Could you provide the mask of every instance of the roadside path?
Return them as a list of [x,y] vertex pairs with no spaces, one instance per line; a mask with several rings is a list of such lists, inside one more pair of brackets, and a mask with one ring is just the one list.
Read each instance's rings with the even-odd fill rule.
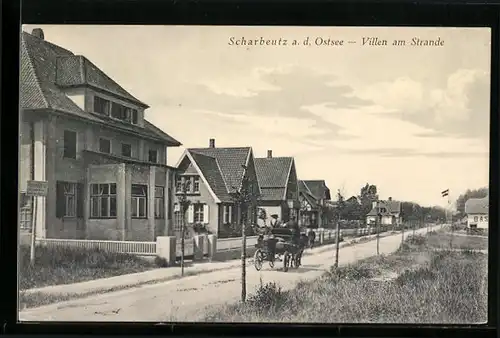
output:
[[[19,315],[21,321],[166,321],[198,321],[204,318],[205,307],[238,301],[241,293],[241,286],[240,281],[241,269],[238,266],[221,271],[208,272],[198,276],[191,276],[151,285],[145,285],[126,290],[88,297],[21,311]],[[272,271],[266,263],[261,271],[256,271],[251,263],[247,265],[247,294],[251,294],[259,284],[273,281],[279,283],[283,289],[291,289],[301,280],[310,280],[319,277],[333,265],[335,256],[335,244],[317,248],[315,254],[304,257],[303,264],[299,269],[286,272],[280,271],[283,263],[277,262],[277,267]],[[344,265],[376,254],[376,241],[372,240],[341,248],[339,255],[339,264]],[[380,254],[388,254],[394,252],[399,246],[401,242],[401,233],[380,238]],[[427,233],[427,227],[415,231],[418,235]],[[405,237],[412,235],[413,231],[407,231]]]

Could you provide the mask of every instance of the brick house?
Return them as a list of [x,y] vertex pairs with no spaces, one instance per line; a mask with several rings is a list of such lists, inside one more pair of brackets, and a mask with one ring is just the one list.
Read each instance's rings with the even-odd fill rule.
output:
[[328,226],[329,221],[325,210],[329,207],[328,203],[331,199],[330,190],[324,180],[299,180],[299,186],[300,214],[299,220],[301,224],[306,227],[315,228]]
[[[203,225],[212,233],[225,238],[224,232],[227,228],[235,224],[241,224],[242,211],[235,203],[233,194],[241,187],[243,181],[244,165],[247,169],[246,174],[248,178],[249,190],[254,192],[257,197],[261,193],[256,175],[253,152],[251,147],[215,147],[215,139],[210,139],[208,148],[187,148],[177,163],[177,170],[176,187],[174,201],[174,227],[178,235],[180,230],[182,217],[179,203],[179,195],[183,194],[182,187],[185,186],[186,197],[191,203],[188,208],[186,218],[188,224],[198,224]],[[256,223],[257,211],[249,209],[247,213],[249,223]]]
[[[267,217],[266,224],[268,224],[271,215],[276,214],[281,221],[286,222],[293,216],[298,217],[300,206],[298,188],[298,182],[294,158],[292,157],[273,157],[272,150],[268,150],[267,158],[256,158],[255,163],[261,194],[258,206],[265,211]],[[263,219],[258,222],[264,223]]]
[[147,241],[170,232],[171,211],[169,193],[174,177],[174,168],[167,166],[167,148],[181,146],[179,142],[146,120],[145,111],[149,106],[130,94],[84,56],[75,54],[46,40],[41,29],[34,29],[31,34],[23,32],[21,37],[20,98],[21,119],[20,124],[20,167],[19,178],[21,231],[29,229],[32,200],[25,195],[27,180],[48,181],[48,196],[38,198],[36,218],[38,238],[58,238]]

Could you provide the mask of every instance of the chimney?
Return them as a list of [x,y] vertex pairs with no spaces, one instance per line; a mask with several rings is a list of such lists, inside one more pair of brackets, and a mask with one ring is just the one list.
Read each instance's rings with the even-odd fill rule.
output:
[[376,201],[372,201],[372,209],[377,207],[378,202]]
[[40,39],[44,40],[44,33],[42,29],[40,28],[34,28],[32,31],[31,35],[32,35]]
[[267,153],[267,158],[272,158],[272,150],[268,150]]
[[388,201],[392,201],[392,197],[388,197]]
[[211,138],[210,140],[209,138],[209,147],[211,148],[215,148],[215,139]]

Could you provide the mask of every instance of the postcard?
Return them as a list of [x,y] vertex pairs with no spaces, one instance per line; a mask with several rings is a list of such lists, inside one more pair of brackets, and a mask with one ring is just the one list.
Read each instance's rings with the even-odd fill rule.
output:
[[490,85],[491,32],[489,28],[413,27],[142,26],[55,25],[24,25],[21,32],[19,174],[19,321],[152,322],[414,323],[483,323],[487,321]]

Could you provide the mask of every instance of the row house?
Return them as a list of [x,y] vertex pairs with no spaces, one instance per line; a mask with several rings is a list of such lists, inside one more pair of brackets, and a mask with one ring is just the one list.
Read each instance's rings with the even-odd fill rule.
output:
[[297,183],[299,188],[300,212],[299,223],[304,226],[310,228],[327,227],[329,222],[327,209],[330,208],[329,202],[331,201],[330,189],[329,189],[324,180],[301,180]]
[[265,220],[262,216],[259,220],[261,226],[268,224],[269,219],[272,215],[276,215],[281,221],[286,222],[294,217],[298,218],[300,209],[298,182],[294,158],[292,157],[273,157],[272,150],[268,150],[266,158],[255,158],[255,164],[257,172],[257,177],[261,191],[261,195],[258,204],[261,209],[265,211],[262,215],[267,215]]
[[245,223],[255,224],[257,220],[257,211],[252,209],[242,210],[242,206],[237,203],[236,194],[245,182],[249,186],[243,187],[256,196],[260,196],[260,188],[257,180],[254,156],[251,147],[215,147],[215,139],[210,139],[208,148],[187,148],[177,163],[177,175],[175,187],[174,206],[174,228],[177,235],[179,235],[183,220],[182,209],[179,202],[181,195],[190,202],[185,217],[186,222],[191,225],[197,224],[204,227],[211,233],[223,237],[222,233],[227,229],[237,224],[242,224],[242,217],[246,215]]
[[168,147],[179,147],[181,143],[145,119],[145,111],[149,106],[130,94],[84,56],[75,54],[46,40],[42,29],[34,29],[31,34],[23,32],[21,37],[20,98],[21,119],[20,124],[20,163],[19,178],[21,230],[28,230],[31,223],[33,198],[26,196],[27,180],[48,181],[48,196],[37,197],[36,228],[38,238],[64,238],[151,241],[157,236],[170,233],[172,228],[172,203],[171,199],[175,168],[167,166]]

